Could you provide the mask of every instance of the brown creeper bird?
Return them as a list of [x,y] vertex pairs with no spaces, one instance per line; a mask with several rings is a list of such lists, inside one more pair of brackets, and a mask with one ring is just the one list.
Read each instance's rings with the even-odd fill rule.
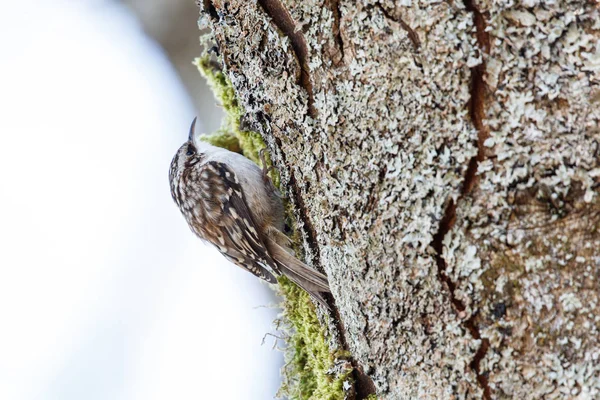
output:
[[280,195],[268,177],[266,166],[262,170],[254,163],[242,155],[195,140],[195,118],[190,128],[188,140],[178,150],[171,163],[169,175],[171,194],[192,231],[200,238],[214,245],[229,260],[267,282],[276,283],[275,275],[285,275],[315,298],[318,302],[328,307],[322,294],[330,291],[326,276],[301,262],[291,254],[290,241],[282,231],[284,227],[284,212]]

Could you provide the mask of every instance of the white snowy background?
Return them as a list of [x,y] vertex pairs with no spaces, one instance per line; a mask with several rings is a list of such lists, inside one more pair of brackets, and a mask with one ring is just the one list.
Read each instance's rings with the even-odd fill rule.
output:
[[223,261],[220,255],[193,236],[170,198],[167,175],[171,157],[186,136],[190,121],[196,113],[174,71],[159,47],[146,37],[133,16],[119,3],[97,0],[0,1],[0,400],[234,399],[272,399],[279,384],[280,353],[272,349],[272,338],[261,345],[262,338],[271,328],[278,310],[264,307],[276,301],[268,289],[249,274]]

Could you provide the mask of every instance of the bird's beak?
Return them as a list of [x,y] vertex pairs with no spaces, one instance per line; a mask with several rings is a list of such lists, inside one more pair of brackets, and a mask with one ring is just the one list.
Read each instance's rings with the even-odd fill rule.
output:
[[189,132],[189,135],[188,140],[193,143],[194,142],[195,130],[195,126],[197,118],[198,117],[195,117],[191,124]]

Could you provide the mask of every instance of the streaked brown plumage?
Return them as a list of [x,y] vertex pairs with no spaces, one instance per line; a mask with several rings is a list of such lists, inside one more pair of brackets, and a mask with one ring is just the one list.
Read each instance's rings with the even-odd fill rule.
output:
[[275,275],[284,274],[314,297],[320,304],[327,305],[321,293],[330,292],[326,276],[302,263],[292,255],[288,239],[283,232],[284,218],[283,206],[279,194],[263,171],[255,164],[243,156],[194,139],[195,118],[190,129],[188,141],[181,146],[172,160],[169,176],[172,196],[193,232],[199,237],[216,246],[227,259],[270,283],[276,283]]

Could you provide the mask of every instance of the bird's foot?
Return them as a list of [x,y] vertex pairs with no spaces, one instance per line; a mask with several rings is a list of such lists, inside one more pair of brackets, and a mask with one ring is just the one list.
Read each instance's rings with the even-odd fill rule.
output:
[[266,148],[264,148],[259,151],[259,157],[261,161],[262,165],[262,172],[263,178],[266,182],[270,181],[269,173],[275,168],[272,166],[269,167],[266,161],[265,156]]

